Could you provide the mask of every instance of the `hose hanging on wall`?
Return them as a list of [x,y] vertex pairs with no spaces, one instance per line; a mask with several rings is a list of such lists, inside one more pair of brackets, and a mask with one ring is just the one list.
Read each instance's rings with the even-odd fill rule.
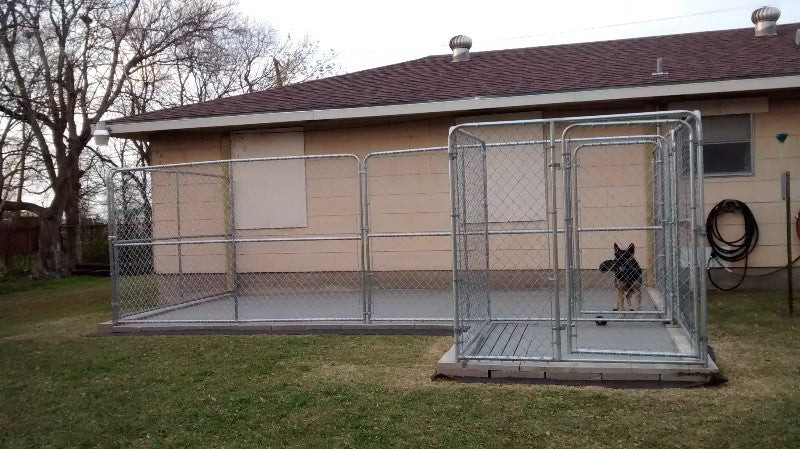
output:
[[[709,213],[706,222],[706,232],[708,241],[711,248],[711,253],[707,267],[707,274],[710,282],[718,289],[725,291],[730,291],[739,287],[747,276],[749,254],[755,249],[759,239],[759,232],[756,220],[752,212],[746,204],[738,200],[725,199],[713,207]],[[710,261],[717,260],[718,265],[722,266],[718,261],[735,262],[744,260],[744,270],[735,286],[727,288],[721,287],[712,279]],[[729,213],[742,215],[744,222],[744,232],[739,238],[732,240],[725,239],[720,233],[718,221],[720,217]]]

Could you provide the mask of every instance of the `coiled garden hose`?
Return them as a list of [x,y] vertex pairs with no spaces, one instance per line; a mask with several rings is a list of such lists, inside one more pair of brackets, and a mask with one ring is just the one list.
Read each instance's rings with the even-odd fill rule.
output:
[[[706,232],[708,241],[712,251],[707,266],[707,275],[710,282],[718,289],[724,291],[730,291],[739,287],[746,277],[762,277],[771,275],[787,268],[800,260],[800,255],[789,264],[766,273],[747,276],[749,254],[755,249],[759,239],[759,231],[756,219],[748,206],[739,200],[725,199],[713,207],[709,213],[706,222]],[[715,282],[711,275],[711,260],[716,260],[718,266],[724,268],[730,273],[737,274],[724,266],[718,261],[735,262],[744,260],[743,271],[737,283],[731,287],[722,287]],[[718,218],[728,213],[741,214],[744,222],[744,232],[740,237],[734,240],[726,240],[719,232]],[[795,228],[796,234],[800,239],[800,211],[795,218]]]
[[[756,248],[759,238],[759,231],[756,219],[748,206],[739,200],[727,199],[721,201],[712,208],[706,219],[706,232],[708,242],[711,248],[711,252],[707,267],[707,274],[710,282],[718,289],[725,291],[733,290],[739,287],[747,276],[749,255]],[[717,284],[711,275],[711,260],[716,260],[718,265],[722,266],[718,261],[735,262],[744,260],[744,270],[736,284],[732,287],[724,288]],[[719,229],[719,218],[726,214],[741,214],[744,222],[744,232],[739,238],[731,240],[724,239]]]

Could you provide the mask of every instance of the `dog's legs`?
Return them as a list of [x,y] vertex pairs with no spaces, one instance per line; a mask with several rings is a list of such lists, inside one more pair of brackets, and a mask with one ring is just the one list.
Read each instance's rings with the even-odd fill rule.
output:
[[624,310],[624,293],[620,288],[616,288],[615,290],[616,294],[616,301],[615,310],[619,311]]
[[637,311],[641,311],[642,299],[642,290],[641,285],[640,287],[636,289],[636,294],[635,292],[637,303]]

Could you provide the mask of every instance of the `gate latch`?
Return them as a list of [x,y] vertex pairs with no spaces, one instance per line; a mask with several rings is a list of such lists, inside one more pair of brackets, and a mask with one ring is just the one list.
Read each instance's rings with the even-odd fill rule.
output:
[[555,162],[553,162],[548,164],[548,167],[552,168],[561,169],[561,163]]

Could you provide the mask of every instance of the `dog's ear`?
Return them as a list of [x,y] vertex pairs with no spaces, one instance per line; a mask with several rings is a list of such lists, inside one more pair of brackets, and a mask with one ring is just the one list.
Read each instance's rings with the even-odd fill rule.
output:
[[613,248],[614,252],[616,253],[620,251],[620,249],[617,243],[614,243]]
[[632,242],[628,247],[627,251],[632,255],[634,254],[635,248],[634,244]]

